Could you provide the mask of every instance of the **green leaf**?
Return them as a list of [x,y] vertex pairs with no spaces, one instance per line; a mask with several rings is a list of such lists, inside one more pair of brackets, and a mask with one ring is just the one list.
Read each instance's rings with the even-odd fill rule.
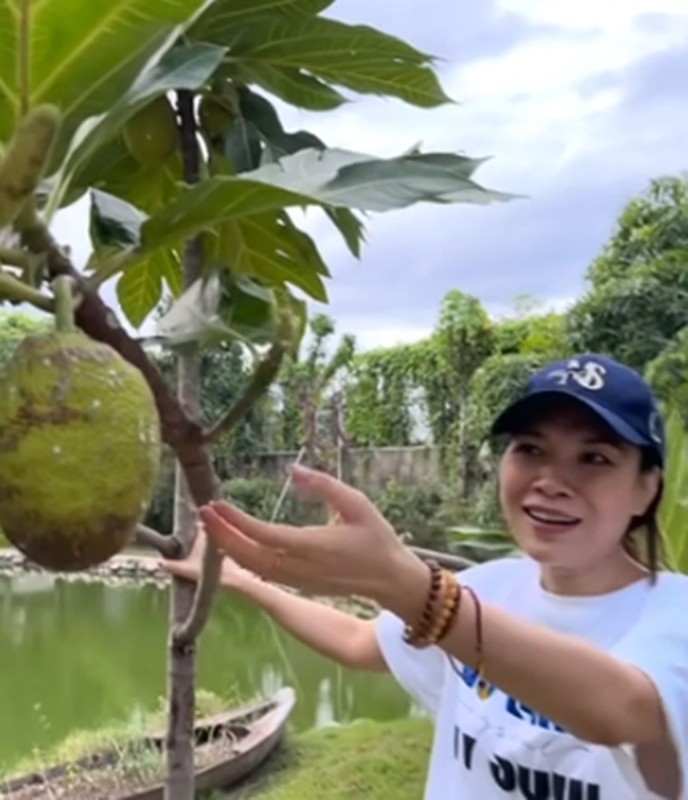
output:
[[415,155],[386,160],[340,150],[304,150],[240,177],[216,176],[185,190],[174,200],[144,223],[141,230],[141,255],[160,247],[173,245],[230,219],[234,221],[288,207],[320,205],[383,211],[406,207],[420,201],[441,202],[488,202],[509,200],[514,196],[488,190],[472,182],[468,177],[480,162],[460,156],[430,154],[425,164],[425,156]]
[[259,84],[278,97],[293,105],[312,111],[329,111],[337,109],[346,102],[346,98],[339,92],[317,77],[305,73],[295,68],[282,67],[278,68],[267,62],[254,62],[247,58],[245,61],[231,62],[226,73],[236,81]]
[[118,197],[94,189],[90,194],[91,203],[90,208],[90,230],[91,238],[96,254],[107,248],[126,249],[139,245],[141,226],[147,217],[133,206]]
[[333,0],[216,0],[198,19],[187,34],[195,40],[208,40],[219,33],[221,38],[223,31],[236,29],[236,27],[248,24],[262,17],[274,19],[297,19],[303,16],[315,15],[332,5]]
[[236,278],[228,273],[215,272],[209,276],[199,279],[186,289],[182,294],[156,322],[156,335],[153,339],[168,348],[175,349],[193,342],[205,346],[213,346],[224,342],[241,340],[251,348],[256,344],[264,344],[273,340],[276,332],[273,311],[274,296],[270,290],[245,277]]
[[303,150],[284,158],[278,164],[268,164],[241,176],[246,180],[263,182],[302,194],[329,206],[352,208],[369,211],[385,211],[402,208],[421,201],[443,203],[456,202],[481,204],[514,199],[518,196],[486,189],[473,181],[470,177],[483,160],[445,153],[415,154],[386,159],[379,159],[363,154],[331,148],[324,151],[314,150]]
[[262,150],[260,133],[253,124],[242,117],[238,117],[224,136],[224,155],[229,159],[235,172],[240,173],[252,170],[260,166]]
[[133,327],[138,328],[160,301],[162,295],[163,285],[159,259],[152,257],[128,268],[122,275],[117,284],[117,296],[123,312]]
[[211,229],[219,223],[230,218],[237,219],[290,206],[316,205],[317,201],[290,191],[237,177],[217,176],[206,180],[183,191],[178,198],[144,223],[141,234],[141,254],[161,247],[176,244],[202,231]]
[[121,0],[117,3],[88,0],[21,0],[0,0],[0,30],[3,36],[0,51],[0,140],[7,140],[24,110],[40,103],[52,103],[61,108],[64,117],[60,138],[53,155],[54,165],[60,164],[75,129],[88,117],[104,113],[116,103],[151,59],[177,39],[204,4],[206,0],[165,0],[161,2],[146,0]]
[[[128,257],[139,242],[141,226],[148,217],[145,213],[118,197],[95,189],[91,194],[90,232],[94,250],[88,266],[97,269],[111,269],[114,263],[113,275],[122,268],[128,277],[120,287],[118,283],[118,294],[125,297],[125,313],[133,325],[139,326],[159,301],[163,281],[174,297],[179,297],[183,288],[183,276],[180,256],[171,248],[161,248],[152,253],[143,261],[127,266]],[[127,258],[117,261],[118,254]],[[150,275],[143,275],[144,268]]]
[[220,261],[227,266],[232,273],[251,276],[271,286],[279,286],[289,283],[301,289],[316,300],[326,303],[327,294],[320,275],[329,275],[328,270],[310,237],[298,229],[284,213],[272,211],[240,218],[227,220],[220,228],[221,245],[219,252]]
[[249,121],[259,133],[267,151],[268,160],[275,161],[284,156],[306,148],[326,149],[325,143],[312,133],[305,131],[298,131],[294,133],[287,133],[284,129],[277,113],[273,106],[266,98],[246,87],[239,87],[237,92],[239,100],[239,109],[243,118]]
[[289,103],[311,109],[329,109],[341,104],[345,100],[330,84],[347,88],[358,93],[392,96],[421,107],[434,107],[449,101],[430,66],[433,58],[398,38],[364,25],[350,25],[334,20],[312,15],[285,19],[270,15],[259,19],[253,24],[229,20],[212,28],[202,29],[207,40],[230,45],[230,55],[228,61],[238,76],[249,82],[256,82]]
[[94,163],[89,175],[92,179],[91,186],[101,192],[113,195],[129,203],[148,215],[164,207],[180,195],[183,190],[183,168],[181,154],[175,154],[168,162],[151,166],[142,166],[129,154],[121,143],[121,138],[117,138],[109,143],[99,154],[103,156],[103,163],[99,171]]
[[73,140],[65,161],[53,186],[48,205],[52,212],[61,206],[70,183],[79,180],[84,190],[90,186],[83,181],[102,165],[103,152],[111,155],[119,150],[119,158],[126,158],[128,154],[120,142],[116,149],[108,147],[122,129],[127,120],[156,97],[174,90],[196,90],[208,80],[221,62],[227,49],[202,42],[173,48],[143,72],[127,92],[115,102],[107,112],[87,121],[79,130]]
[[158,250],[150,257],[158,263],[158,270],[169,290],[175,298],[181,296],[184,287],[183,266],[179,256],[174,250]]
[[[244,120],[248,120],[259,133],[266,150],[262,163],[276,161],[285,156],[307,148],[326,149],[326,144],[318,137],[307,131],[298,131],[294,133],[286,133],[276,111],[268,99],[246,87],[238,87],[239,110]],[[349,249],[356,258],[360,258],[362,244],[364,240],[363,225],[350,210],[343,208],[325,208],[324,211],[341,233]]]
[[219,314],[229,331],[244,340],[248,340],[258,344],[264,344],[273,340],[275,333],[275,322],[273,314],[273,300],[272,293],[250,279],[243,277],[225,282],[223,297],[219,310]]
[[365,242],[365,234],[363,224],[353,212],[345,208],[324,208],[326,214],[341,233],[347,246],[354,257],[360,258],[361,254],[361,244]]

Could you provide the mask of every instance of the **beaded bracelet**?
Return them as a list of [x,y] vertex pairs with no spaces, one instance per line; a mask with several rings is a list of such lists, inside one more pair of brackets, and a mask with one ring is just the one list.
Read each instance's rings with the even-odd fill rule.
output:
[[446,615],[444,623],[438,632],[435,643],[439,643],[447,636],[454,621],[458,616],[461,604],[463,588],[451,573],[446,573],[450,577],[453,590],[453,596]]
[[409,625],[405,627],[404,642],[418,648],[423,648],[435,644],[443,638],[447,633],[458,612],[461,599],[461,586],[453,575],[449,571],[441,569],[436,562],[432,561],[427,563],[431,573],[431,585],[421,617],[419,624],[414,628]]
[[404,633],[404,641],[409,644],[416,646],[416,643],[424,639],[432,625],[434,616],[435,605],[440,595],[443,582],[442,571],[437,562],[431,559],[427,564],[431,574],[430,587],[422,613],[418,625],[414,627],[406,625]]
[[425,636],[418,637],[415,643],[416,647],[426,647],[437,643],[440,639],[442,634],[446,632],[458,609],[458,601],[461,596],[459,584],[448,571],[442,570],[442,595],[434,616],[433,622]]
[[[474,603],[476,627],[476,669],[480,695],[483,700],[488,696],[487,685],[484,676],[484,662],[482,616],[482,607],[479,599],[472,587],[461,585],[454,575],[446,570],[441,569],[435,560],[427,562],[431,575],[430,587],[417,629],[406,624],[403,641],[417,648],[424,648],[442,641],[448,633],[460,610],[463,591],[467,591]],[[447,654],[453,669],[457,671],[453,658]]]

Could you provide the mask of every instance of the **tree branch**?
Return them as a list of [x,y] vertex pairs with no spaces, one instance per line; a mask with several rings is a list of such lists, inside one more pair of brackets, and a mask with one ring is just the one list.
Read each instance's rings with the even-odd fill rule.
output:
[[224,434],[234,428],[269,388],[278,372],[285,353],[284,347],[280,344],[275,343],[260,361],[256,368],[249,384],[241,395],[222,418],[204,433],[204,441],[209,444],[215,442]]
[[54,303],[52,298],[44,294],[6,272],[0,270],[0,300],[7,300],[13,303],[28,303],[39,309],[49,312],[53,312],[54,308]]
[[180,541],[174,534],[168,535],[164,535],[145,525],[139,525],[136,530],[135,543],[140,546],[151,548],[157,550],[165,559],[178,559],[182,554],[183,548]]
[[25,269],[30,266],[31,258],[27,253],[19,249],[0,247],[0,264],[18,267]]

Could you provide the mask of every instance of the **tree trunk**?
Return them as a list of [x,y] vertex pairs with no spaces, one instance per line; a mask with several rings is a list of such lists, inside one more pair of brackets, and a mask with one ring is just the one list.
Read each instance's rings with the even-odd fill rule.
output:
[[[194,585],[174,579],[172,584],[171,593],[167,672],[167,719],[168,723],[166,747],[167,767],[165,790],[165,800],[193,800],[195,795],[194,766],[194,741],[196,646],[195,642],[181,646],[174,642],[172,632],[175,625],[184,621],[190,613],[194,597]],[[197,515],[189,493],[182,468],[177,462],[175,469],[175,532],[177,536],[186,538],[195,530]],[[194,356],[185,356],[179,360],[179,381],[180,393],[187,402],[196,385],[189,380],[196,366]],[[186,388],[191,390],[187,395]]]
[[[165,800],[194,800],[195,792],[194,767],[194,740],[193,731],[195,712],[196,642],[181,644],[174,641],[172,634],[174,627],[187,619],[193,605],[195,584],[175,579],[172,583],[171,594],[167,674],[168,720],[166,748],[167,770],[165,786]],[[180,403],[188,418],[200,423],[200,358],[196,347],[177,358],[177,392]],[[196,533],[197,519],[196,507],[189,491],[184,471],[177,460],[175,467],[175,498],[174,531],[187,552]],[[184,162],[184,176],[187,183],[195,183],[199,176],[199,157],[191,94],[178,92],[181,143]],[[202,254],[199,241],[195,240],[187,244],[184,263],[184,283],[187,288],[201,274]]]
[[[172,632],[176,624],[183,622],[189,615],[193,603],[195,586],[188,582],[173,580],[171,594],[167,676],[168,719],[167,744],[167,774],[165,790],[165,800],[193,800],[195,795],[194,768],[194,742],[196,643],[179,645],[173,640]],[[197,522],[197,513],[187,485],[183,469],[177,461],[175,468],[175,499],[174,532],[187,547],[193,537]],[[178,395],[190,417],[199,415],[199,360],[196,354],[181,356],[178,361]]]
[[462,393],[459,414],[460,419],[459,430],[459,456],[461,476],[461,496],[464,501],[468,499],[470,491],[470,471],[466,425],[467,419],[467,405],[468,393],[465,389]]

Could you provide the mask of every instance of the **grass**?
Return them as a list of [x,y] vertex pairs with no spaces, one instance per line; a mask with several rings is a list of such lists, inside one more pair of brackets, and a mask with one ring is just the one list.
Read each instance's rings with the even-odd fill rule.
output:
[[249,784],[228,794],[215,793],[207,800],[302,800],[307,797],[322,800],[351,800],[356,797],[371,800],[418,800],[422,798],[430,754],[432,735],[431,723],[426,719],[411,718],[382,723],[363,720],[344,726],[330,727],[289,736],[282,750],[270,760],[265,769]]

